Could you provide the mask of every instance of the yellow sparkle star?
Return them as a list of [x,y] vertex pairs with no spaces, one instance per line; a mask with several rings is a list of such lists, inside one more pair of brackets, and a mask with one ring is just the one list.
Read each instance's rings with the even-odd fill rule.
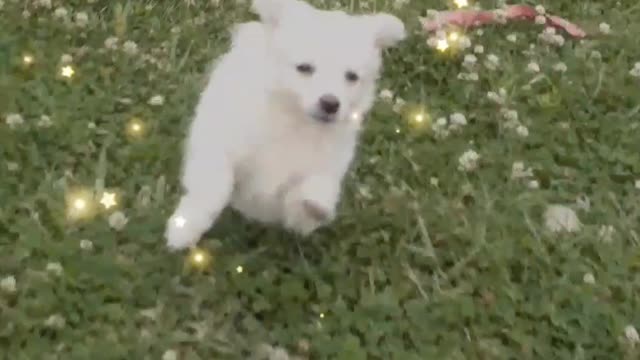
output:
[[449,47],[448,41],[445,39],[439,39],[437,40],[436,49],[442,52],[446,51]]
[[104,192],[100,201],[100,202],[104,207],[105,209],[109,209],[117,204],[116,198],[116,194],[114,193],[108,192]]
[[67,207],[67,214],[70,219],[75,220],[85,219],[89,218],[94,215],[93,195],[91,191],[83,189],[72,191],[66,195]]
[[468,0],[454,0],[454,4],[459,8],[467,7],[469,5]]
[[61,74],[62,76],[67,78],[71,78],[75,73],[74,69],[69,65],[67,65],[61,68]]
[[244,269],[243,268],[242,266],[237,266],[236,271],[238,273],[242,273]]
[[133,139],[137,139],[142,137],[145,133],[145,126],[144,122],[140,119],[136,117],[132,117],[134,118],[131,118],[126,127],[126,132],[129,137]]
[[209,265],[211,261],[212,257],[206,250],[197,248],[193,248],[190,253],[188,259],[190,266],[197,269],[202,270],[206,269]]
[[33,56],[26,54],[28,55],[24,55],[22,60],[25,65],[31,65],[34,61],[34,60]]
[[458,41],[460,37],[460,34],[456,32],[453,32],[449,34],[449,40],[453,42]]

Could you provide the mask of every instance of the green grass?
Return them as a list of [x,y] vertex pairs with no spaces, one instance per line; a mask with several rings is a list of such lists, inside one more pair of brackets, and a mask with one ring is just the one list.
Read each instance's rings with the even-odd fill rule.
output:
[[[1,359],[160,359],[167,350],[176,350],[179,359],[244,359],[260,343],[278,344],[298,354],[300,341],[309,341],[308,359],[639,359],[638,349],[623,335],[628,324],[640,328],[640,218],[640,190],[634,184],[640,177],[640,80],[628,74],[640,57],[640,7],[632,1],[545,1],[547,10],[582,24],[595,35],[582,42],[569,38],[561,49],[539,43],[540,26],[523,24],[484,28],[484,34],[468,33],[473,45],[483,44],[486,53],[478,56],[479,82],[459,81],[463,54],[442,54],[428,48],[416,18],[429,8],[446,9],[446,0],[414,0],[400,9],[392,9],[389,1],[377,0],[376,8],[392,11],[404,19],[413,34],[400,48],[389,52],[381,84],[412,106],[425,106],[433,119],[461,111],[470,122],[460,131],[438,140],[428,128],[415,129],[386,102],[379,101],[369,119],[335,224],[305,240],[246,221],[233,213],[226,213],[200,244],[214,255],[214,263],[202,274],[185,266],[185,254],[171,254],[164,249],[163,227],[177,200],[182,141],[209,63],[226,49],[229,24],[251,18],[246,6],[223,0],[217,9],[200,0],[190,7],[183,1],[63,1],[70,17],[81,10],[90,16],[84,29],[54,17],[54,9],[33,7],[36,1],[5,0],[0,15],[0,226],[0,334]],[[67,221],[65,199],[74,188],[119,190],[119,208],[129,220],[121,231],[110,227],[107,212],[83,221]],[[543,214],[546,205],[559,203],[574,207],[583,225],[579,232],[555,235],[544,228]],[[506,125],[498,106],[487,100],[487,92],[501,88],[508,92],[508,108],[517,110],[530,135],[524,139]],[[136,55],[105,49],[104,41],[112,35],[138,44]],[[478,169],[464,174],[458,168],[458,157],[471,148],[481,156]],[[132,116],[143,120],[147,131],[143,138],[129,139],[123,132]],[[70,80],[58,76],[61,55],[70,53],[75,74]],[[510,179],[513,163],[521,161],[533,170],[531,179]],[[530,61],[538,62],[543,78],[523,89],[535,76],[524,71]],[[497,71],[487,71],[482,64],[490,52],[502,60]],[[4,122],[7,114],[20,114],[25,122],[13,128]],[[616,228],[609,243],[598,236],[602,225]],[[164,95],[165,104],[153,107],[146,103],[153,95]],[[597,34],[599,22],[612,24],[611,35]],[[578,197],[590,198],[590,210],[574,206]],[[565,74],[554,72],[552,66],[561,60],[569,67]],[[42,114],[51,117],[52,127],[37,126]],[[35,63],[24,67],[22,55],[31,53]],[[83,238],[92,241],[93,249],[80,248]],[[582,279],[589,272],[596,278],[592,285]],[[8,285],[8,276],[16,277],[15,292]],[[505,40],[510,33],[518,33],[517,43]],[[536,190],[527,185],[532,179],[540,184]]]

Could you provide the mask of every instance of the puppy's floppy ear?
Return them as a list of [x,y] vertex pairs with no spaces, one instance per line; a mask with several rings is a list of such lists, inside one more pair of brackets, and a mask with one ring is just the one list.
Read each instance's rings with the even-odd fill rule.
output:
[[379,13],[381,14],[367,15],[362,18],[374,36],[375,46],[382,49],[390,47],[405,39],[406,33],[404,24],[398,17],[385,13]]
[[254,13],[256,13],[264,24],[272,26],[276,26],[280,22],[282,17],[285,12],[294,9],[298,9],[306,7],[309,7],[309,5],[298,0],[253,0],[251,8]]

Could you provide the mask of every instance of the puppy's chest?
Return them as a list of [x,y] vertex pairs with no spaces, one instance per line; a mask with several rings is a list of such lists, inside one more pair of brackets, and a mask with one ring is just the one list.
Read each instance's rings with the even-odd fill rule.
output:
[[299,181],[315,171],[319,171],[332,163],[334,155],[332,139],[321,132],[310,129],[296,129],[273,131],[240,161],[236,170],[240,185],[246,188],[245,190],[270,196],[283,191],[286,186],[292,182]]

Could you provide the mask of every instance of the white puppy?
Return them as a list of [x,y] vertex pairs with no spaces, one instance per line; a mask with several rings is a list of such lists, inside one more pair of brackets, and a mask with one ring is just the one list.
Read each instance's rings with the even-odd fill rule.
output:
[[381,63],[381,50],[405,38],[404,25],[398,18],[387,14],[352,16],[340,11],[321,11],[300,0],[253,0],[253,8],[262,21],[239,24],[234,30],[231,49],[217,63],[198,106],[187,143],[182,180],[185,192],[166,227],[167,246],[175,250],[195,245],[227,204],[251,219],[266,223],[276,223],[305,236],[333,219],[340,196],[343,178],[353,159],[362,118],[373,104]]

